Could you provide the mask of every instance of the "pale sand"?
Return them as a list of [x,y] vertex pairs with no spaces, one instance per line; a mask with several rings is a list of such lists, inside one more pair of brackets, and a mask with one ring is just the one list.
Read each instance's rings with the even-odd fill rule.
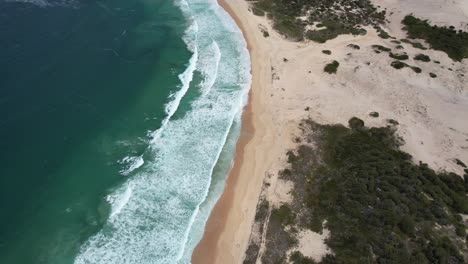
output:
[[[271,175],[268,199],[274,200],[284,196],[275,197],[275,191],[287,189],[276,185],[277,171],[285,165],[285,151],[294,147],[293,136],[298,135],[297,124],[301,119],[309,117],[320,123],[337,123],[346,124],[351,117],[357,116],[371,126],[387,125],[387,119],[395,119],[400,123],[398,132],[406,142],[403,149],[413,155],[415,162],[422,161],[428,163],[433,169],[453,171],[462,175],[462,168],[454,163],[456,157],[468,164],[468,59],[455,63],[442,52],[429,50],[423,51],[404,44],[404,50],[411,56],[407,63],[421,68],[424,72],[417,74],[408,68],[397,70],[390,66],[391,58],[385,53],[375,54],[370,46],[376,44],[393,48],[397,45],[378,37],[375,31],[369,28],[366,36],[341,36],[324,44],[308,43],[294,43],[286,40],[272,30],[270,22],[249,12],[247,2],[239,0],[224,0],[220,3],[235,18],[248,42],[251,54],[253,82],[248,106],[243,115],[241,138],[238,142],[234,165],[227,180],[225,190],[210,216],[202,239],[195,249],[192,259],[192,263],[241,263],[247,246],[264,175]],[[388,33],[398,38],[404,38],[404,33],[399,26],[402,16],[410,13],[427,18],[433,18],[424,6],[426,0],[401,1],[393,0],[375,0],[376,5],[396,10],[404,10],[405,14],[395,12],[389,18]],[[462,1],[430,0],[443,2],[444,12],[451,14],[450,21],[468,21]],[[341,62],[337,74],[331,75],[323,72],[324,65],[333,60]],[[411,58],[418,53],[425,53],[442,64],[418,62]],[[325,247],[317,246],[313,256],[318,258],[326,253]],[[378,111],[381,117],[373,118],[367,114],[372,111]],[[264,38],[260,28],[267,29],[271,37]],[[347,47],[350,43],[360,45],[360,51]],[[330,49],[333,55],[324,55],[321,50]],[[430,78],[428,72],[436,73],[438,78]]]

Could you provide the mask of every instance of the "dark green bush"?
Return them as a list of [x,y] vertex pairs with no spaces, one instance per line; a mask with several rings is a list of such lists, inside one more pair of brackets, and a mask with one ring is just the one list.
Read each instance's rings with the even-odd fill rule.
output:
[[430,77],[432,78],[436,78],[437,76],[437,75],[431,72],[430,74],[429,72]]
[[390,36],[386,31],[382,30],[380,30],[378,36],[384,39],[386,39],[390,38]]
[[421,44],[421,43],[413,41],[411,41],[407,39],[402,39],[399,41],[410,44],[415,48],[422,49],[422,50],[426,50],[428,49]]
[[[459,214],[467,210],[467,194],[468,186],[459,175],[451,173],[437,173],[424,164],[414,164],[410,155],[398,149],[402,142],[395,134],[395,127],[367,128],[359,118],[351,118],[349,122],[351,129],[336,125],[320,125],[309,120],[304,121],[301,127],[304,131],[306,138],[313,138],[317,150],[315,156],[310,154],[311,148],[303,145],[297,149],[298,161],[289,167],[291,171],[291,178],[295,183],[295,191],[304,190],[303,195],[295,196],[293,204],[295,210],[303,213],[296,216],[294,221],[304,221],[309,226],[320,225],[326,219],[326,227],[331,232],[325,244],[334,252],[324,257],[320,263],[464,263],[463,254],[468,253],[463,245],[457,240],[456,236],[466,237],[465,226]],[[294,253],[289,260],[294,263],[301,263],[302,254]],[[304,177],[311,180],[304,182]],[[315,228],[319,233],[321,228]],[[435,229],[436,224],[441,227]],[[306,176],[312,173],[313,177]]]
[[427,20],[422,20],[411,15],[409,15],[404,18],[402,22],[405,26],[404,29],[408,32],[409,37],[423,39],[430,45],[432,49],[439,50],[445,52],[448,56],[454,60],[459,61],[464,58],[468,58],[468,32],[457,31],[452,27],[441,27],[434,25],[430,25]]
[[304,256],[301,252],[297,251],[296,251],[291,254],[289,259],[292,264],[316,264],[316,262],[310,258]]
[[393,61],[391,64],[391,66],[395,68],[396,69],[401,69],[405,67],[409,67],[409,65],[403,62],[399,61]]
[[410,57],[405,53],[401,54],[398,54],[390,53],[389,56],[394,59],[401,60],[406,60]]
[[420,73],[423,71],[418,67],[414,66],[410,66],[411,69],[416,73]]
[[352,117],[348,122],[350,128],[354,130],[363,128],[364,126],[364,121],[356,117]]
[[333,53],[329,50],[322,50],[322,53],[329,55],[330,55]]
[[430,57],[424,54],[417,54],[414,58],[414,60],[417,60],[425,62],[429,62],[431,60]]
[[372,49],[373,48],[380,51],[389,52],[391,51],[391,49],[380,45],[372,45]]
[[[335,0],[331,1],[317,0],[303,0],[295,1],[273,0],[260,0],[256,1],[250,1],[252,10],[256,14],[262,16],[267,14],[267,17],[273,21],[273,27],[287,37],[293,40],[301,40],[305,37],[311,40],[321,43],[334,38],[341,34],[346,34],[361,35],[366,34],[366,30],[361,27],[368,25],[376,26],[385,22],[385,11],[379,12],[369,0],[349,1],[351,0]],[[322,30],[311,30],[304,32],[307,25],[315,25]],[[307,20],[299,20],[296,18],[306,16]],[[384,32],[381,32],[382,36],[386,36]],[[339,6],[344,6],[344,10]]]
[[463,168],[467,168],[467,165],[459,159],[455,159],[456,164],[463,167]]
[[271,217],[273,217],[279,220],[279,222],[283,225],[289,225],[293,221],[295,216],[288,205],[284,204],[277,208],[273,209],[271,215]]
[[334,74],[336,73],[339,66],[339,62],[335,60],[333,62],[329,63],[324,67],[324,71],[330,74]]
[[349,47],[353,49],[359,50],[360,48],[360,46],[355,44],[348,44],[347,47]]

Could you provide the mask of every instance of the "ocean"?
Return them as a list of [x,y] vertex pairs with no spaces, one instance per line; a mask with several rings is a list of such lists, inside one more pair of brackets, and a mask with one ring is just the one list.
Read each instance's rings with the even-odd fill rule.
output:
[[231,165],[235,145],[239,132],[242,107],[246,102],[251,80],[249,55],[242,34],[228,14],[213,0],[119,0],[107,1],[77,0],[0,0],[0,161],[0,263],[190,263],[191,252],[201,237],[208,216],[223,188],[226,175]]

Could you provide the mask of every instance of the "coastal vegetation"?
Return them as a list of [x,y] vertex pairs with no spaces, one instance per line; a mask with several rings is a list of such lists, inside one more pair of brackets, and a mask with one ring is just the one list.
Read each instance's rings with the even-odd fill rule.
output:
[[413,71],[417,73],[421,73],[422,72],[421,68],[415,66],[411,66],[399,60],[394,60],[396,61],[392,61],[390,65],[394,68],[397,69],[401,69],[407,67],[411,68]]
[[381,52],[389,52],[392,50],[389,48],[385,47],[381,45],[372,45],[372,48],[374,48],[374,50]]
[[429,24],[428,20],[422,20],[411,15],[409,15],[404,18],[402,22],[405,27],[404,28],[407,32],[409,37],[414,39],[416,38],[425,40],[430,45],[432,49],[443,51],[451,58],[456,61],[460,61],[465,58],[468,58],[468,33],[461,30],[457,30],[452,26],[449,27],[433,25]]
[[409,67],[409,65],[403,62],[396,60],[398,61],[393,61],[391,64],[392,67],[396,69],[401,69],[405,67]]
[[333,62],[326,64],[325,68],[324,66],[324,71],[330,74],[336,74],[337,70],[339,66],[340,65],[338,61],[334,60]]
[[406,53],[398,54],[392,53],[390,52],[389,56],[394,59],[399,60],[405,60],[409,59],[409,57]]
[[360,50],[360,46],[355,44],[349,44],[346,46],[356,50]]
[[[468,212],[468,172],[463,177],[449,172],[436,172],[424,163],[415,164],[409,154],[399,150],[404,141],[396,134],[397,120],[386,127],[366,127],[363,120],[355,117],[349,120],[348,128],[342,125],[322,125],[310,120],[304,120],[300,125],[302,135],[296,148],[287,152],[288,165],[278,173],[281,180],[294,182],[294,188],[291,190],[293,201],[271,209],[271,216],[263,219],[268,226],[262,231],[266,238],[266,247],[261,257],[263,263],[286,263],[286,259],[293,263],[464,263],[468,255],[466,227],[463,218]],[[297,248],[298,242],[297,234],[301,230],[311,230],[321,234],[326,229],[330,232],[325,242],[332,252],[324,256],[319,262],[303,255]],[[255,245],[250,245],[249,249],[256,249]]]
[[429,56],[424,54],[417,54],[414,58],[414,60],[417,60],[425,62],[430,62],[430,60],[431,60]]
[[[255,15],[266,16],[273,21],[273,27],[282,34],[292,40],[300,41],[306,38],[321,43],[334,38],[341,34],[350,34],[357,35],[367,33],[362,27],[369,25],[376,27],[382,37],[387,39],[388,35],[385,31],[380,29],[379,25],[385,21],[385,11],[380,11],[368,0],[352,1],[354,0],[333,0],[329,1],[319,0],[304,0],[294,1],[272,0],[251,1],[251,10]],[[315,26],[315,29],[308,29],[310,26]]]

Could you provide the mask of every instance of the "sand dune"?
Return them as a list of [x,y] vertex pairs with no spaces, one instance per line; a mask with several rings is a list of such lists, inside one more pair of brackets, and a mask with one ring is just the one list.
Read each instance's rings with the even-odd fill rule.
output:
[[[398,121],[398,134],[406,141],[402,149],[414,155],[414,162],[427,162],[433,169],[451,171],[462,174],[463,169],[454,162],[455,157],[468,164],[468,59],[455,63],[444,52],[429,50],[418,50],[407,44],[402,44],[410,58],[406,63],[422,68],[422,73],[416,73],[409,68],[397,70],[389,65],[394,60],[385,53],[376,54],[371,45],[380,45],[394,49],[396,44],[387,39],[380,38],[372,28],[366,28],[369,33],[364,36],[343,35],[324,44],[309,42],[292,42],[285,39],[271,28],[271,23],[263,17],[254,16],[249,10],[248,2],[236,0],[223,0],[221,3],[237,21],[249,43],[252,61],[253,85],[248,108],[243,117],[243,134],[237,148],[235,163],[224,192],[208,221],[204,236],[193,254],[193,263],[241,263],[250,235],[257,202],[265,175],[270,175],[274,190],[285,189],[274,185],[278,170],[285,164],[285,152],[294,146],[293,139],[297,132],[297,124],[302,119],[308,117],[320,123],[346,123],[353,115],[361,118],[370,126],[387,126],[389,118]],[[468,18],[466,1],[420,0],[415,1],[375,0],[375,5],[387,8],[389,22],[386,28],[389,34],[398,38],[405,38],[400,21],[406,14],[413,13],[418,16],[429,19],[436,24],[451,25],[466,30]],[[340,64],[337,74],[329,74],[323,71],[325,64],[337,60]],[[420,52],[441,63],[415,61],[412,57]],[[374,111],[380,113],[377,119],[368,115]],[[327,247],[316,246],[315,251],[324,251]],[[360,49],[352,49],[349,44],[359,45]],[[327,56],[321,50],[329,50],[333,53]],[[262,35],[265,30],[269,32],[269,38]],[[430,78],[429,73],[437,74],[437,78]],[[273,190],[271,199],[275,199]]]

